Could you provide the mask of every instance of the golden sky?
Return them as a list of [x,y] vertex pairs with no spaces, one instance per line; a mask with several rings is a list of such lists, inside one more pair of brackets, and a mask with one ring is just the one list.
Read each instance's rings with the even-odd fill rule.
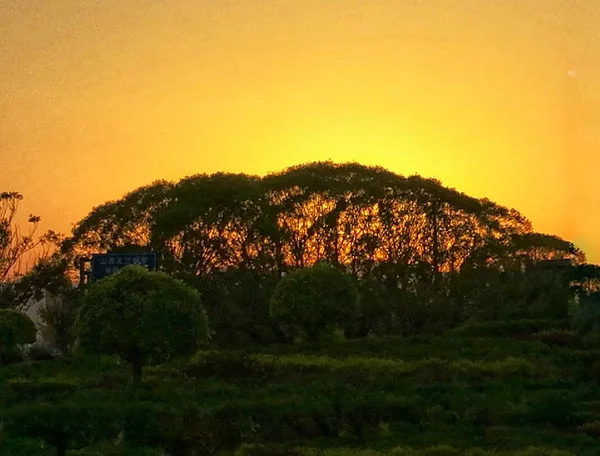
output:
[[564,236],[585,250],[590,261],[600,263],[600,138],[600,0],[151,0],[0,0],[0,189],[24,193],[24,212],[42,215],[44,227],[67,233],[92,207],[159,178],[174,180],[196,173],[226,171],[262,174],[300,163],[317,160],[350,161],[382,166],[398,173],[437,177],[447,186],[518,209],[533,221],[535,230]]

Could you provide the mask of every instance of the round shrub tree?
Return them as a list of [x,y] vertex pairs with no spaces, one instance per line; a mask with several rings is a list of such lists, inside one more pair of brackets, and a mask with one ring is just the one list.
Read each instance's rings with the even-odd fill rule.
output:
[[181,281],[159,272],[149,272],[141,266],[129,266],[91,285],[84,297],[78,318],[77,326],[79,335],[78,345],[85,350],[102,354],[115,354],[132,365],[134,384],[141,382],[142,365],[164,362],[174,357],[194,353],[209,336],[207,318],[198,292]]
[[600,345],[600,292],[596,292],[591,294],[584,294],[578,299],[571,300],[570,305],[570,309],[571,325],[582,339],[581,339],[588,348],[598,348]]
[[288,337],[297,339],[310,340],[315,340],[332,335],[336,329],[339,329],[358,317],[359,309],[359,294],[352,278],[343,272],[325,263],[319,263],[313,267],[297,270],[283,277],[278,284],[271,299],[270,314],[279,324]]
[[10,309],[2,309],[0,312],[0,364],[2,364],[4,357],[21,344],[30,344],[35,342],[37,331],[35,325],[28,316],[20,312]]
[[571,312],[572,324],[577,331],[581,334],[596,333],[600,332],[600,291],[589,295],[583,295],[579,300],[579,302],[574,301],[571,307]]

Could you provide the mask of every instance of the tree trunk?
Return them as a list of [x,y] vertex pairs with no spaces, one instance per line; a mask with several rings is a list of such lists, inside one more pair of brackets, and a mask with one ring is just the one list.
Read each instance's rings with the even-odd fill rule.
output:
[[142,365],[141,361],[138,356],[132,361],[133,383],[135,387],[136,385],[136,387],[140,385],[142,380]]
[[66,456],[67,449],[66,440],[65,438],[59,438],[57,442],[56,443],[56,455],[59,456]]
[[439,270],[439,251],[438,228],[438,204],[435,200],[433,207],[432,213],[433,233],[433,247],[432,258],[434,277],[434,281],[437,282]]

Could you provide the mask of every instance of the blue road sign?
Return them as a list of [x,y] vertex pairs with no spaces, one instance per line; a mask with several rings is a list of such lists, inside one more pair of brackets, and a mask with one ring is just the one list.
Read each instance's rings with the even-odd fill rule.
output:
[[91,262],[91,277],[93,281],[101,279],[116,272],[124,267],[131,265],[139,265],[147,269],[152,271],[156,269],[156,255],[153,253],[108,253],[106,254],[93,254]]

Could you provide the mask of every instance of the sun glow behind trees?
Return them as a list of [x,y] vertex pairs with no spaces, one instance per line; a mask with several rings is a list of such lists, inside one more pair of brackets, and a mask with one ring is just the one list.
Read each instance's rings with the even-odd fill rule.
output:
[[[406,175],[434,176],[470,195],[487,197],[528,214],[538,230],[577,240],[594,259],[599,219],[594,215],[598,192],[592,188],[598,163],[598,40],[594,39],[600,16],[597,1],[565,2],[559,0],[511,2],[448,1],[436,3],[342,0],[293,2],[252,0],[244,1],[152,3],[129,0],[109,3],[63,0],[58,3],[27,0],[0,3],[0,17],[10,18],[0,32],[0,67],[5,70],[0,81],[3,118],[0,128],[3,188],[17,189],[27,197],[27,210],[42,217],[44,228],[64,232],[91,207],[159,178],[176,180],[193,173],[224,171],[262,174],[299,163],[329,159],[383,166]],[[566,100],[571,68],[581,68],[574,99]]]
[[271,272],[309,266],[321,261],[345,266],[355,274],[367,274],[379,263],[411,268],[424,265],[435,272],[454,272],[462,268],[524,258],[537,259],[567,257],[582,262],[585,256],[571,244],[554,237],[534,234],[529,221],[517,212],[484,200],[479,200],[442,186],[439,182],[414,176],[407,178],[396,175],[382,168],[370,168],[355,164],[315,163],[296,167],[262,178],[244,175],[222,174],[192,176],[175,184],[160,182],[133,191],[120,200],[98,207],[76,226],[71,244],[75,252],[98,251],[132,244],[146,246],[156,251],[165,270],[182,270],[191,275],[207,274],[216,270],[239,267]]

